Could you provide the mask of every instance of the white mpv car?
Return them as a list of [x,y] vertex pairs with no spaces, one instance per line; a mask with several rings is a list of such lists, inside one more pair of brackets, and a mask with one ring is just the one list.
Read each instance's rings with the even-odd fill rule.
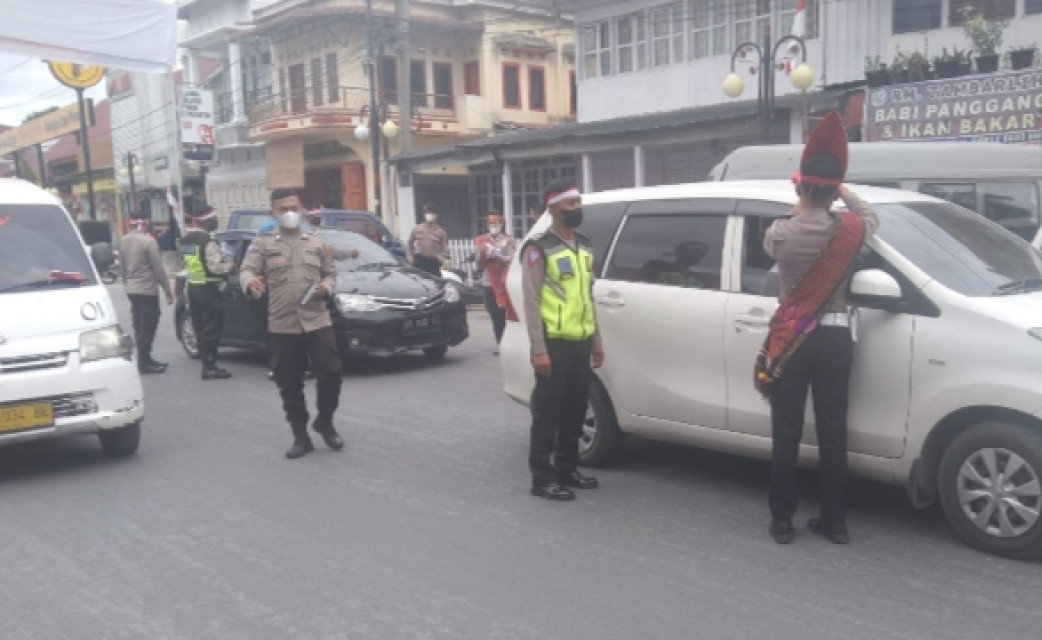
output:
[[[987,552],[1018,558],[1042,557],[1042,254],[1002,227],[954,204],[912,192],[856,186],[852,189],[875,206],[882,226],[864,250],[851,285],[852,298],[858,305],[858,332],[848,421],[851,474],[906,486],[913,504],[924,506],[939,498],[953,527],[966,542]],[[775,219],[787,215],[796,198],[790,182],[766,181],[686,184],[584,195],[584,233],[592,239],[597,257],[594,297],[607,357],[605,366],[597,372],[581,449],[583,464],[600,467],[617,461],[626,434],[767,458],[771,451],[769,407],[753,387],[752,367],[778,300],[772,261],[761,248],[764,232]],[[506,394],[527,405],[534,382],[523,318],[510,320],[501,347]],[[816,464],[815,430],[809,409],[800,462]],[[519,264],[510,268],[507,287],[515,309],[521,309],[521,277]],[[532,231],[545,231],[548,215]],[[661,276],[686,270],[687,278]]]

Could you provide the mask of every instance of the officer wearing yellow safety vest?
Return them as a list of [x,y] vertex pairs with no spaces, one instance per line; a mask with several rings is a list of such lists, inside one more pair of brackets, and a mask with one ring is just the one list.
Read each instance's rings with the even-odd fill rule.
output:
[[182,238],[182,253],[187,272],[189,307],[202,363],[202,380],[231,378],[231,373],[217,366],[218,347],[223,325],[224,315],[221,288],[226,276],[234,271],[236,264],[223,262],[219,245],[215,242],[213,234],[218,224],[216,213],[211,207],[194,217],[195,227]]
[[547,186],[543,197],[552,220],[549,231],[529,239],[522,251],[523,305],[536,381],[531,400],[532,425],[529,464],[533,479],[531,493],[536,496],[561,501],[575,499],[572,488],[591,489],[598,487],[597,480],[580,474],[577,468],[579,459],[578,446],[586,413],[593,368],[601,367],[604,359],[592,298],[594,256],[590,240],[574,230],[582,223],[580,191],[571,182],[557,181]]

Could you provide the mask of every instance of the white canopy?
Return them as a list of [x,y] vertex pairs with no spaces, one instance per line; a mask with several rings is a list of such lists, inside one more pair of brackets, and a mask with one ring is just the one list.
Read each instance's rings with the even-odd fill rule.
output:
[[176,57],[177,35],[176,6],[161,0],[0,0],[0,51],[52,60],[156,72],[168,71],[173,67]]

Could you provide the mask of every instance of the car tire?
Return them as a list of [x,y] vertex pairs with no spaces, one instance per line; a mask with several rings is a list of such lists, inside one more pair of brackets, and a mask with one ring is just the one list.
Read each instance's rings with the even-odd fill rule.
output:
[[619,462],[625,447],[625,435],[621,432],[613,406],[607,392],[601,383],[595,380],[592,384],[588,404],[587,415],[583,425],[583,432],[580,438],[580,465],[588,467],[601,468],[613,466]]
[[448,345],[440,345],[423,348],[423,352],[428,359],[436,361],[442,359],[446,356],[448,349]]
[[128,426],[100,431],[98,435],[101,446],[105,454],[112,457],[124,457],[132,455],[138,450],[141,436],[141,420]]
[[956,437],[944,451],[938,473],[939,493],[945,514],[958,535],[969,545],[987,553],[1022,560],[1042,559],[1042,487],[1042,433],[1022,425],[1001,421],[990,421],[973,426]]
[[184,308],[177,317],[178,325],[178,339],[187,355],[193,359],[200,359],[198,343],[193,322],[192,323],[191,314]]

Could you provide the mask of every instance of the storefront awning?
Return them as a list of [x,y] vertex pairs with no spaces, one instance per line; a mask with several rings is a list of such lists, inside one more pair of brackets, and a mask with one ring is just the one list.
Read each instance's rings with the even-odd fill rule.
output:
[[49,0],[35,3],[22,0],[0,0],[0,51],[52,60],[144,71],[161,72],[170,70],[175,64],[177,41],[176,5],[157,0]]

